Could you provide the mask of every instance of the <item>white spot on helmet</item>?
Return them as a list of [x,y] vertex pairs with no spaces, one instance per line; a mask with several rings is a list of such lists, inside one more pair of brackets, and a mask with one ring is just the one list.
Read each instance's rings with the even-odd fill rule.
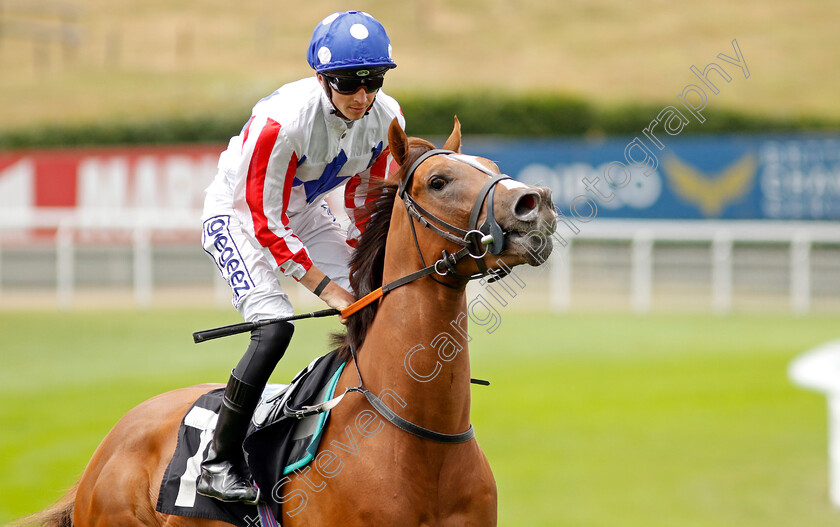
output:
[[392,46],[390,43],[388,46],[388,57],[389,59],[392,58]]
[[321,24],[323,25],[327,25],[331,24],[334,20],[340,16],[340,15],[339,11],[328,16],[322,20]]
[[369,32],[366,26],[357,22],[350,27],[350,34],[355,38],[359,40],[364,40],[369,36]]
[[322,46],[318,51],[317,55],[320,63],[323,64],[329,63],[331,59],[331,51],[327,46]]

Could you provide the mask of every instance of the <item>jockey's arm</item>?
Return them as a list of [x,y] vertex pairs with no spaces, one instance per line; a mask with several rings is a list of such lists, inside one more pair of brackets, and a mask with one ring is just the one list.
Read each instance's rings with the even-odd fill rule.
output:
[[[240,165],[241,177],[246,180],[246,200],[253,223],[254,237],[261,246],[266,259],[284,274],[297,280],[313,293],[317,289],[326,274],[313,264],[304,245],[291,229],[287,215],[288,193],[296,174],[299,156],[296,149],[282,132],[280,124],[267,118],[261,129],[252,122],[249,126],[255,129],[250,137],[258,136],[256,140],[247,141],[243,161]],[[330,281],[318,296],[330,307],[341,310],[356,301],[351,294],[336,283]]]
[[[342,310],[354,302],[355,298],[346,290],[331,280],[322,291],[319,296],[328,306],[335,309]],[[300,279],[299,282],[312,292],[320,285],[326,275],[313,264]]]

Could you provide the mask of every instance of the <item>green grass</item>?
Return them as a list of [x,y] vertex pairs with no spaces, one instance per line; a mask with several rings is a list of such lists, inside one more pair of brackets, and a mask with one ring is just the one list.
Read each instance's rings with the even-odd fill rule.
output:
[[[752,317],[589,315],[554,316],[503,312],[502,327],[491,335],[473,327],[473,376],[491,379],[491,388],[473,388],[473,423],[495,473],[500,495],[500,525],[686,527],[835,526],[840,518],[827,501],[826,404],[821,396],[794,388],[786,376],[787,363],[798,354],[840,334],[837,318]],[[45,507],[72,485],[100,440],[121,415],[143,400],[165,390],[200,382],[223,381],[245,347],[245,336],[192,345],[190,331],[236,321],[232,311],[0,312],[0,332],[3,336],[0,397],[0,524]],[[333,320],[300,322],[293,345],[274,378],[282,381],[326,348],[326,333],[337,325]]]

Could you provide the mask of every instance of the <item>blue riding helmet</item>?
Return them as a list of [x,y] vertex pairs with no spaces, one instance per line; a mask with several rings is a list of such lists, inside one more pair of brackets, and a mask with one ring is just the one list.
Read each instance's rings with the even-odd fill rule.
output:
[[318,73],[334,70],[363,70],[368,68],[376,70],[395,68],[396,64],[392,61],[390,40],[382,24],[369,14],[361,11],[336,12],[328,16],[316,26],[308,49],[307,60],[310,66]]

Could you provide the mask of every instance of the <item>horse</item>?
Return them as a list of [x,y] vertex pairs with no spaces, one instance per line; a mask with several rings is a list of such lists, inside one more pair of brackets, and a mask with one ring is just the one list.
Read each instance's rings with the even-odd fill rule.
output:
[[[462,155],[460,125],[456,116],[453,130],[440,151],[424,139],[407,136],[395,119],[389,128],[390,150],[400,168],[374,191],[365,229],[351,264],[351,282],[358,298],[368,297],[384,284],[396,284],[346,320],[346,334],[334,337],[347,361],[335,390],[346,394],[332,410],[312,470],[304,469],[263,491],[263,499],[274,499],[282,504],[282,524],[288,527],[307,525],[382,526],[495,526],[497,521],[497,487],[487,458],[472,433],[470,418],[470,373],[466,283],[472,278],[488,276],[500,279],[517,264],[541,265],[549,255],[556,218],[549,189],[522,184],[499,174],[498,167],[488,159]],[[130,410],[100,443],[75,487],[54,507],[25,519],[25,524],[58,527],[211,527],[229,525],[219,521],[162,514],[155,510],[161,480],[176,445],[180,422],[198,397],[222,385],[204,384],[161,394]],[[387,408],[377,407],[355,386],[362,386]],[[390,408],[397,417],[386,418]],[[475,226],[484,217],[482,229]]]

